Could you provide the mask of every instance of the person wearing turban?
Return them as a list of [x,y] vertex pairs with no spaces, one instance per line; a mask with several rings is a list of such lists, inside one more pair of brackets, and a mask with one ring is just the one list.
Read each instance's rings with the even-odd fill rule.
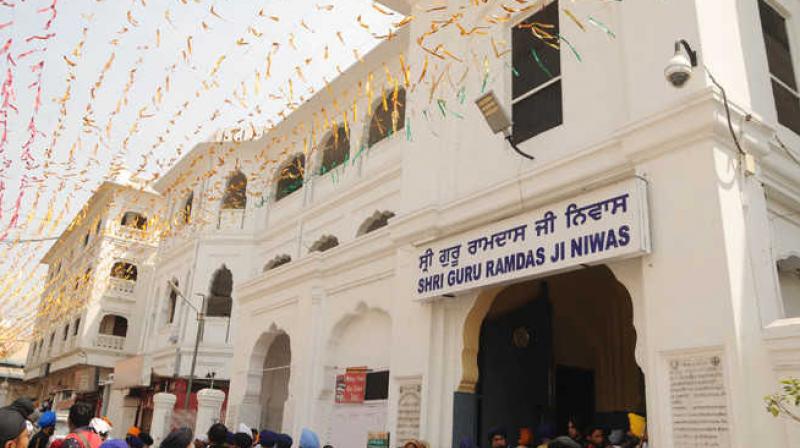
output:
[[46,448],[54,432],[56,423],[56,414],[52,411],[46,411],[39,417],[38,425],[40,429],[31,439],[29,445],[32,448]]
[[264,448],[274,448],[276,444],[277,440],[278,434],[272,431],[264,430],[259,435],[260,445]]

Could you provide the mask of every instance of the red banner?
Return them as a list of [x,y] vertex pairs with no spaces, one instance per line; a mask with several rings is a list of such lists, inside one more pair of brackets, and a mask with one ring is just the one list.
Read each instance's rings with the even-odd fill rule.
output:
[[364,403],[365,394],[367,370],[366,368],[348,368],[343,378],[344,386],[341,395],[339,392],[340,388],[337,383],[337,393],[336,395],[338,403]]

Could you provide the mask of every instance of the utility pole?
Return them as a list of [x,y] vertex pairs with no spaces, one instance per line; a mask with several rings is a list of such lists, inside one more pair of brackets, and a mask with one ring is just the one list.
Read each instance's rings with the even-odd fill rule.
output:
[[205,312],[207,299],[207,295],[200,293],[196,293],[195,295],[200,296],[202,300],[200,309],[197,309],[184,295],[177,286],[170,280],[168,283],[169,287],[179,296],[192,308],[196,311],[197,319],[197,329],[195,343],[193,353],[191,366],[184,403],[184,409],[188,411],[190,404],[190,399],[193,383],[200,340],[203,336],[205,317]]

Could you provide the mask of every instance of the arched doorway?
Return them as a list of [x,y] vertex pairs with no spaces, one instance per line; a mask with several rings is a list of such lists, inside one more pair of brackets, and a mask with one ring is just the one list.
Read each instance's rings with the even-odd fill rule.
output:
[[535,428],[544,421],[555,425],[559,434],[565,434],[567,419],[574,418],[580,426],[599,425],[609,429],[626,429],[627,412],[645,414],[644,377],[635,360],[636,337],[630,295],[606,266],[599,266],[491,290],[480,295],[466,320],[464,341],[463,376],[458,393],[471,396],[471,404],[465,406],[463,401],[456,405],[455,413],[473,413],[474,428],[460,428],[461,432],[485,441],[489,429],[494,426],[505,426],[513,443],[523,427]]
[[260,401],[262,410],[261,415],[260,428],[268,428],[275,431],[282,431],[285,404],[289,396],[289,384],[291,369],[291,353],[289,336],[281,331],[274,339],[270,345],[263,363],[263,373],[261,385]]

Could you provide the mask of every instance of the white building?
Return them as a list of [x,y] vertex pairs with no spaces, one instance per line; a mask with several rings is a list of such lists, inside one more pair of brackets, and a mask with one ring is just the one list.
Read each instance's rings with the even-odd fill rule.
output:
[[[309,426],[335,446],[365,446],[368,432],[389,432],[396,444],[409,437],[422,437],[438,448],[456,446],[462,437],[484,438],[490,425],[504,424],[515,437],[518,429],[551,419],[563,430],[567,417],[611,420],[619,411],[645,413],[652,447],[799,446],[800,430],[765,412],[762,398],[777,389],[780,377],[800,375],[800,214],[800,78],[800,4],[793,0],[547,3],[487,26],[487,18],[504,14],[493,1],[462,9],[453,3],[446,11],[399,0],[390,6],[416,18],[394,39],[388,40],[331,83],[330,88],[302,104],[266,136],[244,143],[225,141],[200,145],[158,182],[176,231],[162,241],[146,308],[140,377],[187,377],[197,324],[192,306],[200,306],[199,292],[208,296],[211,305],[195,373],[200,379],[213,372],[229,388],[225,422],[296,433]],[[473,101],[491,89],[514,120],[512,141],[536,160],[523,159],[500,135],[493,135]],[[680,90],[664,79],[664,69],[682,38],[697,51],[699,63]],[[491,36],[470,35],[451,25],[426,38],[427,49],[444,48],[468,62],[447,67],[417,43],[435,20],[445,21],[457,12],[464,31],[484,26]],[[516,25],[535,22],[556,26],[580,52],[580,61],[566,45],[559,52]],[[383,66],[397,66],[401,54],[416,76],[431,62],[426,81],[405,92],[400,75],[388,80]],[[356,113],[335,137],[312,126],[355,99]],[[490,39],[513,50],[483,59],[472,55]],[[581,31],[565,12],[604,25]],[[170,280],[178,284],[188,303],[170,292]],[[725,88],[725,99],[703,67]]]
[[[50,399],[55,410],[65,412],[76,399],[96,403],[98,412],[107,412],[110,389],[105,388],[116,362],[136,353],[139,341],[143,336],[141,315],[157,244],[157,235],[151,231],[155,212],[161,207],[160,197],[135,179],[126,179],[116,182],[103,182],[41,261],[48,266],[47,282],[37,312],[34,336],[25,365],[25,380],[37,387],[38,399]],[[70,314],[62,314],[65,309],[71,310]]]

